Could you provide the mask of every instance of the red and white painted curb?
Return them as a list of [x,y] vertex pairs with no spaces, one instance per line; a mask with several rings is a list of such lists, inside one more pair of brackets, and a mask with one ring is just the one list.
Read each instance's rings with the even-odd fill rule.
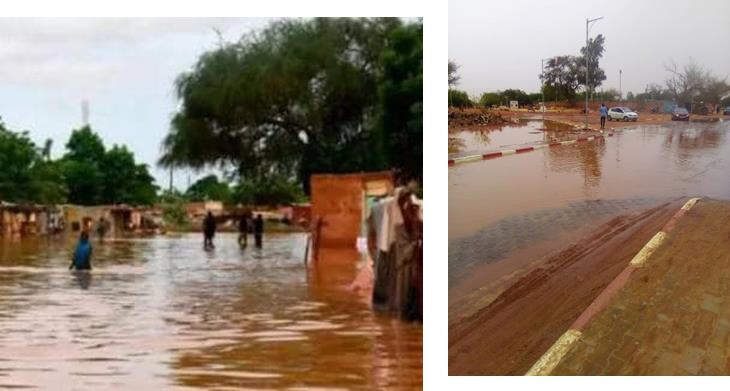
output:
[[[564,145],[568,145],[595,140],[604,140],[604,135],[595,135],[597,136],[578,137],[580,138],[570,140],[558,141],[545,144],[540,144],[531,146],[527,146],[514,149],[508,149],[477,155],[471,155],[462,157],[458,157],[448,160],[449,167],[455,166],[457,164],[482,160],[486,160],[509,155],[522,153],[545,148],[550,148]],[[613,136],[613,132],[606,135],[609,136]]]
[[550,375],[562,359],[581,337],[583,332],[590,321],[599,313],[608,306],[610,301],[628,281],[632,273],[637,269],[645,266],[647,260],[661,245],[665,241],[668,234],[673,231],[678,220],[685,215],[701,198],[690,198],[679,211],[674,214],[670,220],[633,258],[623,271],[610,282],[606,287],[581,314],[569,328],[528,371],[525,375]]

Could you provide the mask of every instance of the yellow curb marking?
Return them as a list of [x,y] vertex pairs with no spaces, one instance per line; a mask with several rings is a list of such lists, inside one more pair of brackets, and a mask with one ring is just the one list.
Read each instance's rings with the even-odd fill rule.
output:
[[681,209],[688,211],[701,199],[699,198],[691,198],[691,199],[687,201],[683,207]]
[[564,145],[571,145],[576,143],[578,141],[576,140],[571,140],[567,141],[562,141],[561,144]]
[[581,332],[577,330],[569,329],[552,345],[548,351],[544,353],[541,357],[530,369],[526,374],[526,376],[546,376],[550,374],[570,349],[580,338],[582,334]]
[[[635,256],[629,264],[636,267],[643,267],[648,259],[659,247],[666,240],[667,234],[663,231],[659,231]],[[701,198],[690,198],[681,208],[682,210],[689,211]]]
[[631,261],[630,265],[637,267],[643,267],[649,257],[653,254],[666,238],[667,234],[663,231],[659,231],[658,233],[654,235],[650,241],[637,253]]
[[509,150],[505,150],[501,151],[503,156],[514,154],[516,153],[516,150],[512,149],[507,149]]
[[[582,332],[572,329],[568,329],[540,358],[530,369],[525,375],[528,376],[546,376],[550,374],[576,342],[581,338]],[[659,231],[636,255],[629,264],[637,267],[641,267],[645,264],[647,260],[665,240],[667,236],[665,232]],[[680,208],[689,211],[701,198],[697,197],[689,200]]]
[[550,145],[546,144],[539,144],[541,145],[536,145],[535,144],[534,149],[539,149],[546,148]]

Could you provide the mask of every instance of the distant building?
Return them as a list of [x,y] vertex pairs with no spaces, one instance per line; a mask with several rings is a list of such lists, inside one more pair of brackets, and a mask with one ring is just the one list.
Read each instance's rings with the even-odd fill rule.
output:
[[58,230],[60,221],[60,212],[55,206],[51,206],[34,204],[20,204],[0,202],[0,236],[27,235],[43,235]]
[[224,214],[224,204],[220,201],[203,201],[201,202],[192,202],[186,203],[184,207],[187,214],[191,219],[196,219],[201,218],[206,215],[209,210],[212,214],[218,216]]

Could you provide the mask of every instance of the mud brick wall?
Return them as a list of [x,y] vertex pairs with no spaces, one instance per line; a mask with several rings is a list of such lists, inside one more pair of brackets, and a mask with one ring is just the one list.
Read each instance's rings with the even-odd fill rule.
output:
[[355,247],[360,232],[361,222],[363,215],[363,204],[366,190],[374,184],[391,190],[393,181],[391,172],[381,172],[377,173],[347,174],[339,175],[317,174],[310,177],[311,193],[311,219],[322,218],[323,223],[321,231],[320,246],[325,247]]
[[362,215],[363,199],[364,191],[361,178],[357,175],[339,176],[322,176],[316,175],[311,177],[312,218],[322,218],[323,222],[320,239],[320,245],[324,247],[354,247],[359,234]]

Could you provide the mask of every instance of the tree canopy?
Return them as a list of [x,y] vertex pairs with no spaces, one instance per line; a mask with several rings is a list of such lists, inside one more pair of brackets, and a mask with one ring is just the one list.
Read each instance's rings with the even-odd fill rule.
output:
[[678,103],[685,104],[694,101],[701,101],[710,103],[719,104],[723,94],[730,91],[730,87],[725,79],[721,79],[715,76],[708,70],[691,60],[681,68],[675,63],[665,64],[665,70],[669,73],[669,77],[665,80],[666,90]]
[[460,77],[457,73],[459,66],[454,61],[450,60],[448,62],[448,83],[449,89],[459,83]]
[[163,143],[163,155],[158,163],[164,166],[186,166],[195,168],[216,165],[233,170],[242,180],[257,182],[273,175],[298,181],[307,191],[310,174],[320,172],[335,173],[396,168],[417,179],[422,178],[422,75],[422,26],[420,22],[406,24],[398,19],[317,18],[309,20],[292,19],[275,22],[263,30],[243,36],[238,42],[225,43],[201,56],[191,71],[181,74],[175,82],[180,108],[173,116],[170,131]]
[[62,202],[65,198],[66,189],[61,177],[59,168],[54,162],[46,161],[43,155],[43,150],[37,147],[30,138],[28,132],[14,132],[6,128],[5,124],[0,120],[0,178],[0,200],[11,202],[26,202],[49,203]]
[[115,145],[107,151],[100,137],[88,125],[73,131],[66,145],[67,151],[59,163],[68,191],[68,202],[76,204],[87,205],[124,203],[135,204],[152,204],[156,199],[157,188],[154,183],[154,179],[149,173],[146,165],[136,163],[133,154],[126,147]]
[[217,175],[212,174],[199,179],[186,190],[185,197],[190,200],[195,201],[218,200],[216,201],[230,202],[232,194],[231,190],[226,182],[219,181]]
[[575,99],[576,90],[580,84],[579,76],[580,70],[579,59],[574,56],[569,56],[558,56],[548,59],[545,70],[540,76],[541,80],[545,83],[545,87],[549,88],[561,99],[567,99],[573,103]]
[[[589,93],[593,94],[596,88],[599,87],[606,78],[605,71],[601,68],[599,63],[600,59],[603,55],[605,39],[603,35],[599,34],[594,38],[590,38],[587,45],[580,49],[581,56],[575,60],[578,62],[576,67],[578,83],[586,88]],[[586,82],[585,66],[586,62],[586,57],[589,67],[588,78]]]

